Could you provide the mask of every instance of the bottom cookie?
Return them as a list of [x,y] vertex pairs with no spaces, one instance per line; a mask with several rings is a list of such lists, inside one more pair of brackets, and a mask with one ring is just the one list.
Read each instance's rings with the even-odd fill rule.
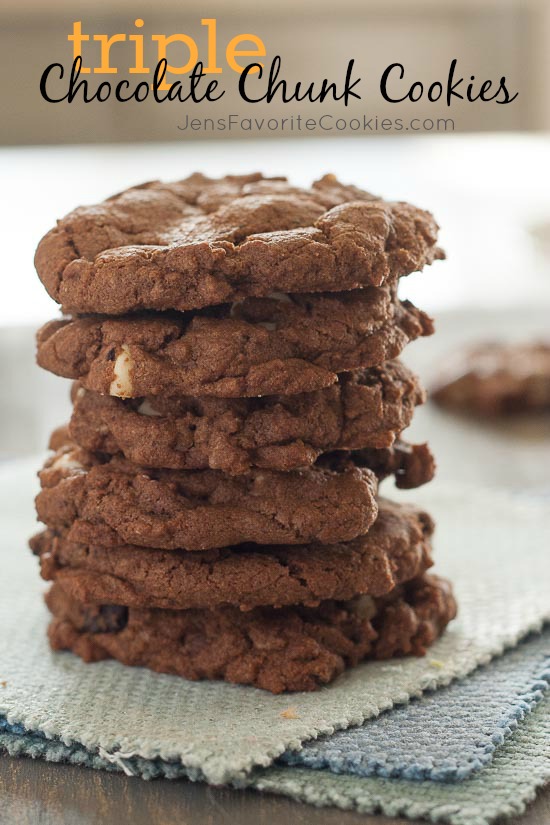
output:
[[364,595],[348,602],[324,601],[317,607],[259,608],[246,612],[231,607],[212,610],[188,610],[136,609],[113,605],[87,606],[74,600],[56,582],[46,596],[46,602],[54,617],[49,628],[50,644],[54,650],[71,650],[88,663],[112,657],[127,665],[144,666],[158,672],[178,675],[191,680],[216,679],[259,687],[274,693],[315,690],[333,680],[348,666],[354,666],[364,659],[385,659],[402,655],[423,655],[456,614],[456,605],[449,583],[436,576],[424,575],[396,588],[387,596],[375,599]]

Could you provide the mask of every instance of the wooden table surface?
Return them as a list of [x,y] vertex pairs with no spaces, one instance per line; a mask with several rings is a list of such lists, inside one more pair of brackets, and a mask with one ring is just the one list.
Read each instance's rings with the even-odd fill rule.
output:
[[[284,798],[250,791],[237,791],[178,780],[158,780],[147,782],[140,779],[83,768],[45,763],[24,758],[14,759],[4,756],[0,758],[0,825],[118,825],[236,825],[362,825],[416,825],[412,821],[378,816],[370,816],[328,808],[319,809]],[[529,808],[523,817],[504,820],[509,825],[548,825],[550,821],[550,787]]]

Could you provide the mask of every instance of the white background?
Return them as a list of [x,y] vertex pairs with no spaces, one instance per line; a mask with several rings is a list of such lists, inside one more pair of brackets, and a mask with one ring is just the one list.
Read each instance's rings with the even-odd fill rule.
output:
[[0,301],[0,325],[39,324],[58,313],[38,280],[33,267],[33,252],[42,235],[66,212],[81,204],[92,203],[130,185],[154,178],[176,179],[198,170],[214,176],[233,171],[262,171],[267,174],[286,174],[294,183],[307,184],[327,171],[387,198],[408,200],[433,212],[441,226],[441,241],[448,254],[448,260],[402,280],[402,294],[429,311],[462,307],[497,307],[550,302],[550,263],[542,254],[544,231],[538,230],[538,242],[533,230],[548,223],[547,243],[550,247],[550,139],[545,136],[494,135],[474,136],[441,135],[437,137],[350,138],[248,142],[193,142],[162,144],[72,147],[8,148],[0,150],[0,179],[2,183],[2,297]]

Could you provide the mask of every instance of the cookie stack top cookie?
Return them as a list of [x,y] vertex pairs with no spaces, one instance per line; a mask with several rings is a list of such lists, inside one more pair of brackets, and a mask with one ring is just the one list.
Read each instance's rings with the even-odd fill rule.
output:
[[78,379],[86,389],[123,398],[163,395],[244,397],[311,392],[331,385],[342,372],[378,365],[397,356],[408,341],[433,332],[430,318],[409,303],[397,300],[396,280],[444,255],[437,245],[437,227],[430,214],[404,203],[388,203],[352,186],[343,186],[332,176],[325,176],[308,190],[291,187],[286,181],[253,175],[212,180],[198,174],[176,184],[149,183],[126,191],[97,206],[79,208],[62,220],[40,243],[36,255],[37,270],[48,291],[68,313],[96,315],[46,324],[39,336],[38,363],[57,374]]
[[[387,202],[327,175],[307,189],[292,187],[285,179],[248,175],[213,179],[197,174],[174,184],[154,182],[129,189],[96,206],[76,208],[42,239],[36,252],[37,274],[68,317],[48,323],[38,333],[38,364],[73,381],[71,422],[51,435],[53,454],[42,469],[37,511],[47,529],[31,542],[46,579],[55,581],[48,603],[55,616],[49,635],[54,648],[70,648],[88,660],[109,656],[192,678],[224,678],[274,690],[315,688],[363,657],[423,652],[455,613],[448,585],[424,575],[432,563],[430,543],[434,523],[424,511],[378,498],[378,483],[392,475],[398,487],[416,487],[432,479],[435,464],[427,445],[409,445],[401,436],[425,394],[417,378],[397,358],[408,342],[434,332],[430,317],[397,295],[398,279],[442,257],[433,216],[408,204]],[[221,627],[229,659],[214,652]],[[284,645],[276,655],[263,638],[266,633]],[[176,639],[168,627],[181,627]]]
[[101,313],[117,315],[144,310],[193,310],[252,297],[264,297],[276,292],[302,293],[347,290],[370,286],[379,287],[445,256],[437,244],[437,226],[431,214],[403,202],[389,203],[354,186],[344,185],[328,174],[307,189],[294,187],[283,178],[266,178],[257,174],[210,179],[199,173],[169,185],[156,181],[128,189],[96,206],[76,208],[41,240],[35,256],[36,271],[52,298],[68,313]]

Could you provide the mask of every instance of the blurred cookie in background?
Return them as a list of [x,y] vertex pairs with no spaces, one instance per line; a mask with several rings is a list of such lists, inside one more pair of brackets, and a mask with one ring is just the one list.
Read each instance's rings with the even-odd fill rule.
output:
[[495,417],[546,412],[550,412],[550,341],[539,342],[509,344],[492,342],[482,343],[459,353],[448,362],[432,385],[430,396],[435,403],[451,410],[487,417]]
[[534,241],[537,253],[544,262],[547,262],[550,257],[550,221],[545,220],[530,227],[529,231],[531,237]]

